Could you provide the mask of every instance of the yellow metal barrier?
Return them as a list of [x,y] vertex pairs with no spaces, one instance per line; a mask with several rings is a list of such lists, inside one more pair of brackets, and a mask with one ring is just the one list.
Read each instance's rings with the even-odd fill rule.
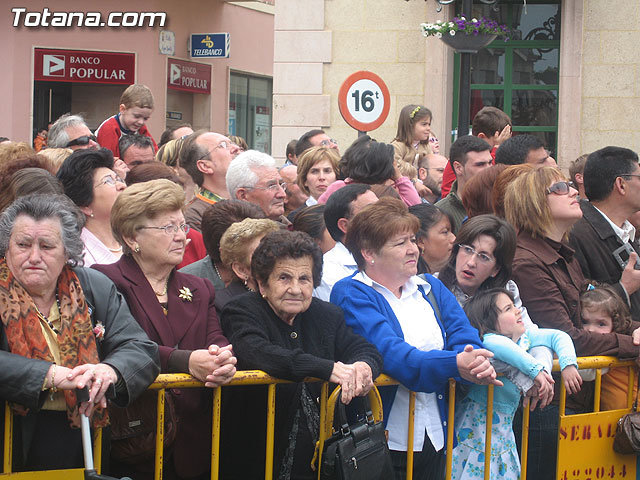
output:
[[[275,385],[290,382],[272,377],[260,371],[242,371],[237,373],[227,386],[268,385],[267,443],[266,448],[265,480],[271,480],[273,468],[275,406]],[[150,388],[158,391],[157,409],[158,413],[155,465],[155,480],[162,480],[164,428],[164,393],[166,389],[177,388],[202,388],[204,384],[185,374],[160,374]],[[83,469],[34,472],[11,472],[12,458],[13,416],[7,404],[5,411],[4,453],[3,470],[0,476],[15,477],[19,480],[83,479]],[[609,412],[599,412],[600,404],[601,368],[633,366],[634,361],[620,361],[613,357],[580,357],[578,361],[580,369],[597,369],[596,380],[596,391],[594,401],[594,413],[588,414],[591,422],[598,418],[618,418],[629,410],[616,410],[612,416]],[[220,461],[219,451],[220,441],[221,389],[226,387],[215,388],[213,396],[212,445],[211,456],[211,478],[215,480],[219,478],[218,472]],[[451,478],[451,455],[454,439],[455,381],[449,380],[449,413],[446,424],[447,428],[447,453],[445,478]],[[488,394],[485,461],[484,479],[490,479],[491,432],[493,411],[493,388],[490,385]],[[413,435],[415,408],[415,393],[411,392],[408,421],[407,480],[413,479]],[[600,444],[600,453],[605,455],[615,470],[617,463],[625,465],[626,478],[635,478],[635,455],[633,459],[633,468],[627,466],[630,461],[610,450],[603,451]],[[521,480],[526,480],[527,450],[527,437],[529,417],[529,410],[525,407],[523,418],[523,433],[521,458],[522,472]],[[565,415],[566,396],[564,386],[561,384],[559,440],[562,440],[563,418],[575,421],[571,428],[580,428],[580,423],[576,425],[579,415]],[[328,384],[324,382],[320,399],[320,415],[321,425],[330,424],[333,417],[327,410],[328,392]],[[101,465],[101,431],[97,430],[94,441],[94,462],[99,473]],[[398,384],[395,380],[382,374],[374,383],[379,387]],[[630,410],[633,396],[634,374],[629,375],[627,402]],[[320,428],[320,446],[330,434],[330,430]],[[562,455],[558,457],[558,476],[564,467]],[[606,478],[596,476],[601,470],[596,470],[593,474],[594,478]],[[321,381],[316,379],[307,379],[304,381],[315,382]],[[556,361],[554,367],[554,371],[560,370]]]

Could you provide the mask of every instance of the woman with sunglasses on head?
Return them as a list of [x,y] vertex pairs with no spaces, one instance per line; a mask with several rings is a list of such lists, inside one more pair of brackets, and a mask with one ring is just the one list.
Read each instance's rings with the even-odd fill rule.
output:
[[114,156],[108,149],[83,149],[76,151],[65,160],[58,171],[57,176],[64,188],[64,192],[79,208],[86,220],[81,236],[85,246],[83,254],[84,266],[88,267],[96,263],[108,264],[117,261],[122,254],[122,247],[112,234],[110,222],[112,207],[116,199],[126,186],[123,179],[114,172]]
[[[184,192],[180,186],[166,178],[135,184],[127,188],[114,204],[111,222],[114,235],[123,246],[124,254],[118,262],[108,265],[93,265],[96,269],[107,275],[125,298],[134,317],[153,341],[159,344],[161,373],[189,373],[208,387],[216,387],[228,382],[234,375],[236,361],[228,341],[222,332],[215,309],[213,286],[209,281],[176,271],[176,267],[183,259],[188,229],[184,217]],[[193,478],[208,474],[210,463],[211,431],[211,397],[199,389],[187,389],[172,396],[178,417],[176,437],[172,453],[166,456],[165,475],[169,474],[168,478]],[[152,467],[136,465],[118,472],[136,478],[146,478],[140,471],[153,471]]]
[[[583,216],[578,201],[578,192],[559,170],[553,167],[544,167],[539,169],[524,172],[507,187],[504,200],[506,219],[518,230],[517,245],[513,266],[513,278],[519,284],[522,300],[526,305],[531,318],[540,328],[553,328],[564,331],[570,335],[575,345],[577,356],[610,355],[629,358],[638,357],[639,349],[633,338],[639,338],[640,331],[635,330],[633,335],[624,335],[613,333],[603,334],[586,331],[582,325],[579,297],[584,278],[573,249],[567,244],[567,236],[572,226]],[[544,479],[555,478],[555,454],[557,447],[558,409],[556,396],[553,403],[544,409],[533,411],[530,420],[528,478]],[[588,389],[584,389],[580,394],[567,396],[566,410],[568,414],[592,410],[592,401]]]

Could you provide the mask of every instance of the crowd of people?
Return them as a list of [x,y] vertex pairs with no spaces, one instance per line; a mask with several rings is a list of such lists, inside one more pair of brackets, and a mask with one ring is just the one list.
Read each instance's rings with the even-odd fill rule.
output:
[[[132,85],[123,92],[118,113],[104,121],[94,134],[79,115],[65,114],[38,136],[38,153],[21,141],[0,144],[0,395],[16,413],[13,462],[15,471],[81,467],[82,447],[77,427],[80,415],[89,415],[93,426],[104,426],[141,402],[144,393],[159,373],[188,373],[209,388],[197,390],[171,389],[167,395],[177,426],[164,455],[164,478],[206,478],[210,475],[211,389],[228,383],[238,370],[257,369],[292,383],[277,385],[273,472],[277,479],[309,479],[317,477],[311,465],[320,426],[319,384],[302,382],[310,376],[341,386],[343,403],[368,394],[381,372],[395,378],[400,384],[380,388],[391,456],[397,480],[407,476],[409,392],[415,391],[414,479],[444,479],[449,378],[462,385],[456,405],[452,479],[483,477],[487,385],[495,384],[491,478],[517,479],[521,475],[516,433],[523,408],[531,408],[528,478],[555,479],[559,384],[567,388],[567,413],[589,412],[593,404],[593,377],[577,369],[576,356],[607,355],[637,359],[640,352],[640,279],[636,225],[640,225],[640,167],[636,152],[611,145],[574,160],[568,180],[537,136],[512,133],[510,117],[495,107],[483,107],[473,118],[472,135],[457,138],[445,156],[431,128],[432,113],[423,105],[406,105],[399,113],[397,136],[387,144],[361,135],[341,155],[337,142],[321,130],[311,130],[287,145],[285,166],[279,167],[271,155],[249,149],[242,138],[180,125],[165,130],[157,145],[145,124],[153,112],[153,95],[144,85]],[[221,479],[259,478],[264,474],[266,386],[223,389],[222,414]],[[611,369],[602,379],[602,406],[609,409],[626,405],[627,369]],[[105,460],[109,471],[137,478],[152,478],[152,459],[132,455]],[[89,387],[90,401],[77,404],[75,390]],[[551,375],[553,356],[558,357],[561,373]]]

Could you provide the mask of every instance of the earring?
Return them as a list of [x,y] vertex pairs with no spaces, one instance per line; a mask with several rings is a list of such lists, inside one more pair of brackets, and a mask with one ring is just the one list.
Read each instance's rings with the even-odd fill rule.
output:
[[140,248],[137,244],[134,249],[134,250],[136,253],[140,253]]
[[373,265],[375,263],[374,260],[371,260],[371,264]]
[[89,216],[92,218],[94,218],[94,214],[92,211]]
[[248,277],[245,277],[244,280],[244,286],[247,287],[248,285]]

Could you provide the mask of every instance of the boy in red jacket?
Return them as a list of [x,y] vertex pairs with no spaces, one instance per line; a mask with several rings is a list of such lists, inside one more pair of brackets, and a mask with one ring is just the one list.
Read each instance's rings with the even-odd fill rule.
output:
[[152,139],[154,147],[154,151],[157,151],[157,146],[145,124],[152,114],[154,106],[153,96],[149,88],[140,84],[132,84],[123,93],[120,100],[119,113],[104,121],[98,128],[95,133],[100,146],[110,149],[113,153],[114,157],[120,157],[118,145],[119,140],[122,135],[137,134],[148,136]]

